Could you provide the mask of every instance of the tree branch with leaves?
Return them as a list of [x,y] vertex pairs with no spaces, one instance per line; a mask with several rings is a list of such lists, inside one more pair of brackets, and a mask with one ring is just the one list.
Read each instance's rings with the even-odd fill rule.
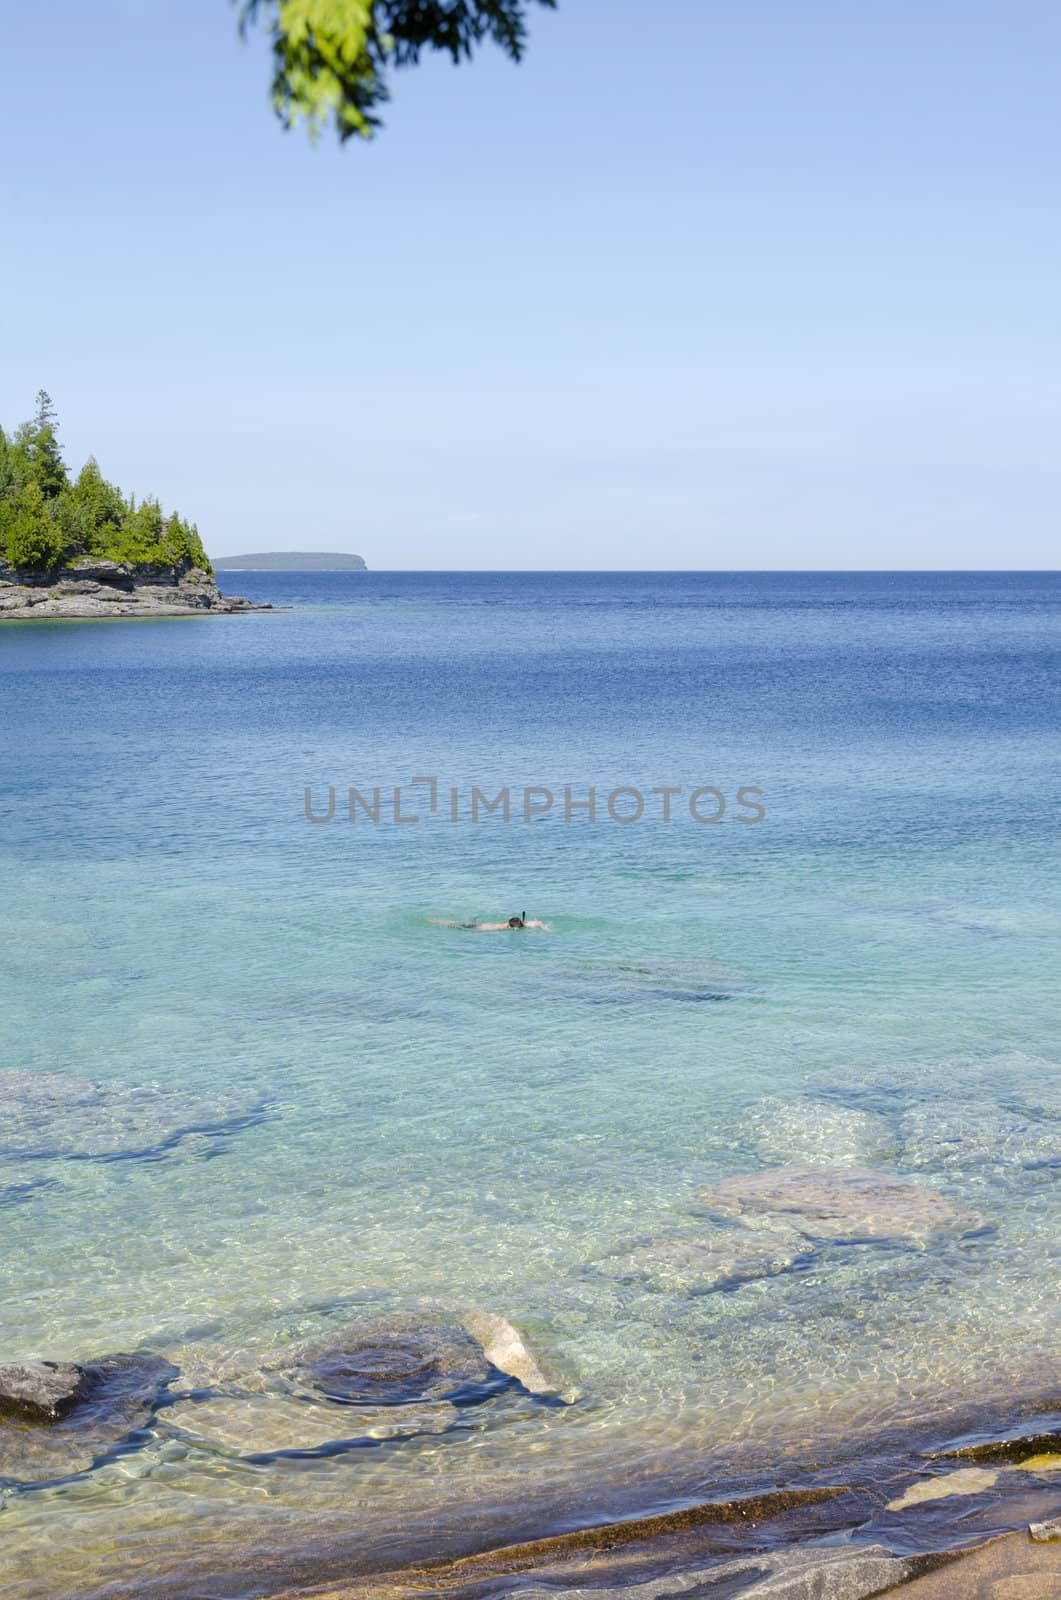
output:
[[242,33],[260,25],[272,40],[274,71],[272,89],[274,108],[287,128],[305,120],[312,135],[331,122],[343,142],[351,136],[371,138],[382,123],[377,111],[390,98],[389,77],[393,70],[416,64],[424,50],[443,52],[456,64],[469,59],[483,41],[495,42],[514,63],[522,59],[527,39],[526,16],[531,4],[554,8],[557,0],[238,0]]

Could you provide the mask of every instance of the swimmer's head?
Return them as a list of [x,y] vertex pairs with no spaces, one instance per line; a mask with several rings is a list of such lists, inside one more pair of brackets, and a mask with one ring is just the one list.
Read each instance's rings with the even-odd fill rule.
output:
[[521,928],[525,926],[525,913],[521,916],[514,916],[509,919],[507,926],[511,929]]

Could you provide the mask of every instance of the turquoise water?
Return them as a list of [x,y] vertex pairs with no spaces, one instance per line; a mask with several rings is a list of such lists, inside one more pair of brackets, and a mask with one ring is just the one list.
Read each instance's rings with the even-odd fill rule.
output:
[[[250,1549],[288,1575],[298,1550],[330,1544],[369,1566],[474,1534],[479,1543],[669,1504],[847,1458],[890,1427],[928,1437],[960,1413],[1057,1396],[1061,1141],[1061,851],[1058,846],[1061,578],[1055,575],[231,575],[231,587],[292,608],[244,617],[119,623],[5,624],[0,1069],[91,1080],[96,1098],[10,1099],[0,1115],[0,1324],[4,1356],[85,1359],[147,1347],[179,1366],[174,1395],[255,1391],[254,1373],[351,1318],[409,1312],[455,1317],[482,1306],[518,1322],[581,1398],[566,1407],[511,1389],[463,1412],[448,1432],[316,1454],[239,1455],[198,1438],[178,1402],[93,1470],[0,1490],[14,1596],[152,1591],[139,1564],[176,1593],[260,1594],[267,1581],[231,1573]],[[615,1266],[661,1238],[709,1227],[694,1193],[719,1178],[795,1161],[895,1172],[950,1198],[968,1224],[929,1239],[822,1244],[788,1271],[697,1294]],[[435,926],[430,918],[497,919],[525,909],[549,930],[493,935]],[[472,787],[512,790],[513,817],[469,818]],[[344,820],[348,786],[383,789],[380,822]],[[612,822],[603,799],[621,785],[647,797],[639,822]],[[727,797],[720,823],[695,823],[686,796],[705,785]],[[563,787],[598,790],[599,817],[563,817]],[[554,809],[522,822],[523,787],[550,787]],[[762,790],[763,821],[739,821],[741,787]],[[396,784],[419,823],[396,825],[388,797]],[[305,788],[319,812],[337,788],[335,820],[307,822]],[[667,823],[652,787],[681,787]]]

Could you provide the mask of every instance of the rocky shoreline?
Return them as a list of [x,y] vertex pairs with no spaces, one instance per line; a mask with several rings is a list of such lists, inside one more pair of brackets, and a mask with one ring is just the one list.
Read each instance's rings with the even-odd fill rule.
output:
[[212,575],[188,561],[171,566],[145,566],[86,556],[49,572],[20,570],[0,559],[0,620],[84,619],[146,616],[167,617],[209,614],[230,614],[273,609],[269,604],[256,604],[243,597],[222,595]]

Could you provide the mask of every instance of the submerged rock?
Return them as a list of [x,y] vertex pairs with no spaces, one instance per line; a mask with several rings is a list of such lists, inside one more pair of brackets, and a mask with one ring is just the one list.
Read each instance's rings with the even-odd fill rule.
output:
[[742,1283],[780,1273],[814,1256],[813,1246],[797,1229],[783,1225],[767,1229],[727,1229],[708,1234],[682,1234],[659,1239],[607,1259],[600,1267],[606,1274],[624,1281],[642,1281],[649,1287],[663,1292],[694,1295],[735,1287]]
[[[740,1600],[868,1600],[938,1565],[945,1559],[938,1556],[895,1556],[880,1545],[858,1547],[817,1547],[757,1553],[711,1565],[698,1564],[645,1582],[613,1585],[563,1585],[564,1600],[676,1600],[680,1597],[716,1596],[721,1600],[740,1595]],[[520,1588],[520,1600],[555,1600],[556,1588],[530,1585]]]
[[993,1102],[975,1101],[917,1106],[903,1116],[900,1126],[903,1143],[903,1166],[925,1171],[1003,1168],[1007,1174],[1017,1168],[1032,1170],[1061,1166],[1061,1123],[1018,1115]]
[[14,1182],[0,1182],[0,1206],[15,1205],[30,1198],[41,1190],[55,1187],[54,1180],[34,1177]]
[[444,1433],[456,1423],[460,1414],[456,1407],[446,1402],[418,1405],[383,1406],[362,1408],[346,1404],[326,1404],[287,1397],[258,1395],[242,1397],[219,1396],[200,1402],[187,1401],[166,1410],[164,1423],[196,1438],[222,1453],[245,1457],[314,1452],[333,1445]]
[[961,1212],[949,1199],[933,1190],[888,1174],[855,1168],[788,1166],[722,1180],[699,1191],[697,1199],[719,1215],[745,1218],[782,1219],[808,1237],[856,1242],[894,1237],[922,1242],[935,1232],[947,1229],[967,1230],[978,1225],[979,1219]]
[[952,1458],[1023,1466],[1030,1458],[1054,1455],[1061,1447],[1061,1430],[1049,1429],[1020,1434],[968,1445],[957,1445],[952,1448],[933,1452],[935,1459]]
[[738,1129],[741,1140],[753,1148],[763,1161],[790,1164],[827,1164],[832,1167],[895,1162],[898,1141],[889,1122],[874,1113],[815,1099],[768,1097],[749,1108]]
[[177,1368],[159,1357],[147,1354],[113,1357],[69,1369],[58,1389],[72,1382],[72,1372],[80,1375],[80,1384],[71,1405],[57,1413],[54,1420],[28,1412],[0,1414],[0,1479],[21,1483],[40,1482],[89,1470],[101,1457],[122,1444],[137,1430],[146,1426],[165,1387],[177,1376]]
[[160,1156],[194,1134],[220,1137],[261,1120],[265,1109],[260,1099],[234,1090],[186,1091],[155,1085],[97,1084],[85,1078],[52,1073],[36,1074],[20,1071],[0,1071],[0,1154],[28,1158],[100,1159],[149,1158]]
[[545,1372],[537,1354],[531,1351],[523,1334],[504,1318],[488,1311],[477,1310],[465,1317],[464,1326],[480,1347],[487,1361],[501,1372],[516,1379],[530,1394],[561,1399],[568,1405],[581,1397],[577,1389],[564,1383],[560,1374]]
[[85,1370],[75,1364],[44,1361],[0,1363],[0,1415],[14,1415],[38,1423],[54,1422],[71,1410],[84,1395],[87,1381]]
[[350,1404],[397,1405],[456,1398],[474,1398],[492,1383],[493,1371],[479,1344],[465,1328],[456,1324],[434,1323],[408,1313],[353,1324],[304,1350],[295,1370],[296,1377],[326,1398]]
[[646,960],[584,963],[573,974],[573,989],[583,1000],[596,1005],[654,1005],[660,1003],[715,1003],[729,1000],[746,984],[743,975],[710,958],[660,958]]
[[899,1511],[911,1506],[954,1496],[965,1496],[979,1494],[994,1486],[999,1476],[999,1470],[970,1467],[939,1476],[920,1480],[908,1486],[901,1496],[887,1503],[886,1510]]

